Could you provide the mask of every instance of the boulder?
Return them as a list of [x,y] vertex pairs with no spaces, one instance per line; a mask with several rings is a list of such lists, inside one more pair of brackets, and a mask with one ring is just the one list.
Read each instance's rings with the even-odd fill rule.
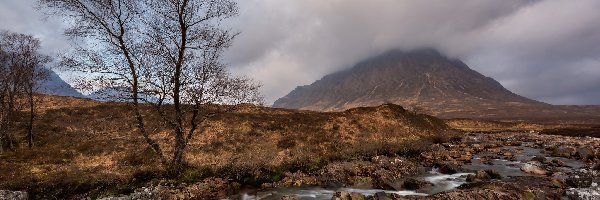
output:
[[339,191],[341,192],[337,192],[333,195],[332,200],[366,200],[366,197],[362,194],[353,192]]
[[286,195],[282,197],[281,200],[300,200],[300,198],[296,195]]
[[492,153],[496,154],[500,153],[501,150],[498,148],[491,148],[486,150],[490,153]]
[[539,156],[539,155],[531,159],[531,161],[536,161],[542,163],[546,162],[547,158],[543,156]]
[[595,158],[596,156],[594,151],[595,150],[589,147],[580,147],[575,151],[577,151],[576,153],[581,159],[586,160],[591,160]]
[[375,200],[392,200],[392,199],[389,195],[384,192],[379,192],[375,193],[372,199]]
[[577,176],[572,176],[568,178],[565,181],[567,185],[573,188],[587,188],[591,186],[592,184],[591,178],[587,177]]
[[600,178],[597,173],[594,173],[594,171],[586,170],[579,170],[572,173],[565,181],[567,185],[573,188],[587,188],[592,187],[592,184],[600,182]]
[[471,174],[467,176],[467,182],[471,182],[483,180],[496,179],[502,179],[502,177],[500,174],[493,170],[479,170],[481,171],[477,171],[475,174]]
[[554,160],[548,161],[545,163],[547,164],[554,167],[563,167],[567,166],[565,162],[562,161],[557,159],[552,159]]
[[434,185],[430,183],[429,182],[420,180],[413,178],[408,178],[403,181],[403,188],[409,190],[417,190],[430,186]]
[[554,149],[551,154],[552,156],[557,157],[562,157],[569,158],[575,155],[576,153],[576,149],[573,147],[560,147],[555,149]]
[[439,172],[443,174],[454,174],[459,172],[459,166],[455,164],[445,162],[447,163],[438,163],[435,165],[438,169]]
[[575,200],[594,200],[599,199],[600,195],[600,187],[595,186],[597,187],[585,188],[572,188],[566,191],[565,194],[568,198],[568,199]]
[[598,163],[594,164],[591,168],[591,169],[596,171],[600,171],[600,163]]
[[547,175],[551,173],[543,167],[542,163],[541,163],[537,161],[530,161],[526,163],[521,167],[522,172],[539,175]]

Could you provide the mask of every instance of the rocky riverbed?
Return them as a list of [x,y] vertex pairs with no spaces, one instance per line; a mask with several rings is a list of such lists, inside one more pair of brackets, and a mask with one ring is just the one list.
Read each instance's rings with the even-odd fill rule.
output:
[[[412,158],[397,156],[376,156],[366,160],[330,163],[316,172],[310,173],[297,172],[284,174],[284,178],[277,182],[263,184],[258,188],[249,188],[229,180],[214,178],[195,184],[182,184],[176,185],[165,183],[150,187],[141,188],[130,194],[103,198],[108,200],[117,199],[261,199],[328,199],[346,200],[357,199],[458,199],[462,200],[477,199],[600,199],[600,138],[545,135],[534,133],[497,133],[493,134],[469,133],[459,141],[435,144],[428,150]],[[0,195],[21,195],[17,199],[26,199],[27,194],[17,194],[4,191]]]
[[[508,133],[484,134],[470,133],[461,142],[436,144],[428,151],[421,154],[420,159],[414,160],[402,158],[374,157],[370,163],[362,165],[355,163],[340,163],[329,166],[319,174],[312,176],[304,175],[289,175],[284,182],[268,185],[261,190],[247,192],[229,197],[231,199],[562,199],[600,199],[600,161],[600,139],[587,137],[572,137],[526,133]],[[374,173],[365,172],[363,167],[373,167]],[[338,185],[327,184],[336,181]],[[275,185],[277,189],[268,189]]]

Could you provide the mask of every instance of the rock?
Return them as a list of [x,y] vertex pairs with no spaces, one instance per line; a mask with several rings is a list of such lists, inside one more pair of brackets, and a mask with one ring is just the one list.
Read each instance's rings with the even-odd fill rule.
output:
[[496,154],[500,152],[501,150],[498,148],[491,148],[486,150],[488,151],[488,152]]
[[591,187],[592,184],[595,178],[593,174],[587,171],[576,171],[565,180],[566,184],[571,187],[574,188],[586,188]]
[[576,188],[586,188],[590,187],[592,183],[589,179],[581,177],[570,177],[566,179],[566,184],[571,187]]
[[300,198],[296,195],[286,195],[282,197],[281,200],[300,200]]
[[374,187],[374,182],[372,177],[360,176],[354,176],[350,178],[350,182],[351,182],[354,188],[369,188]]
[[381,184],[380,183],[379,188],[386,190],[402,190],[403,188],[403,181],[401,180],[383,180]]
[[440,193],[425,197],[409,197],[405,199],[415,200],[419,199],[438,200],[446,199],[453,200],[469,200],[492,199],[560,199],[563,193],[562,189],[554,187],[549,178],[545,177],[524,176],[522,177],[512,177],[504,181],[485,181],[474,183],[468,183],[459,187],[459,189]]
[[521,146],[522,144],[522,142],[516,141],[508,141],[503,144],[506,146]]
[[363,195],[359,193],[352,192],[340,191],[341,192],[337,192],[333,195],[332,200],[366,200],[366,197]]
[[490,179],[492,177],[485,172],[486,171],[480,170],[479,172],[478,170],[475,174],[475,178],[482,180]]
[[404,180],[403,184],[403,188],[407,189],[408,190],[418,190],[428,186],[432,186],[434,184],[424,181],[413,178],[408,178]]
[[562,157],[569,158],[575,155],[576,153],[576,149],[572,147],[560,147],[558,148],[553,150],[551,154],[552,156],[557,157]]
[[228,195],[237,192],[236,188],[238,184],[230,183],[226,180],[218,178],[209,178],[201,182],[193,184],[179,184],[181,185],[168,184],[148,187],[144,187],[137,189],[132,193],[127,195],[122,195],[114,197],[109,197],[103,198],[100,200],[128,200],[151,199],[224,199],[228,197]]
[[13,200],[24,200],[28,199],[28,193],[19,191],[12,191],[0,190],[0,199]]
[[478,181],[478,178],[477,180],[476,175],[470,174],[468,175],[467,176],[466,181],[469,182],[473,182]]
[[552,176],[553,178],[564,182],[568,177],[568,175],[564,172],[555,172],[557,173],[553,173]]
[[372,199],[375,200],[390,200],[393,199],[389,197],[391,196],[389,196],[384,192],[379,192],[375,193]]
[[467,176],[467,182],[473,182],[482,180],[497,179],[502,179],[502,177],[500,174],[493,170],[480,170],[481,171],[477,171],[475,174],[471,174]]
[[530,160],[532,161],[536,161],[542,163],[546,162],[547,158],[543,156],[536,156]]
[[294,186],[292,187],[309,186],[318,185],[318,181],[316,177],[310,176],[304,173],[299,172],[293,173],[286,172],[284,178],[275,185],[279,186],[283,186],[287,187]]
[[565,193],[568,198],[568,199],[575,200],[595,200],[600,199],[600,187],[594,187],[590,188],[572,188],[566,191]]
[[564,187],[564,183],[559,179],[553,178],[552,180],[551,178],[551,183],[553,187],[558,188],[562,188]]
[[521,169],[523,172],[528,173],[540,175],[546,175],[550,174],[550,172],[542,167],[542,163],[541,163],[537,161],[529,161],[522,166]]
[[580,147],[576,149],[577,152],[576,152],[579,157],[584,160],[591,160],[595,158],[596,157],[595,153],[593,149],[589,147]]
[[562,161],[557,159],[554,159],[548,162],[546,162],[548,165],[556,167],[563,167],[567,166],[565,162]]
[[473,158],[474,157],[470,154],[464,154],[456,158],[456,160],[464,162],[470,162]]
[[594,167],[593,165],[591,169],[596,171],[600,171],[600,163],[595,164]]
[[448,163],[437,163],[436,166],[437,167],[439,172],[443,174],[453,174],[458,173],[459,169],[459,168],[456,164]]
[[491,179],[501,179],[503,178],[501,174],[494,170],[486,170],[484,171],[490,178]]

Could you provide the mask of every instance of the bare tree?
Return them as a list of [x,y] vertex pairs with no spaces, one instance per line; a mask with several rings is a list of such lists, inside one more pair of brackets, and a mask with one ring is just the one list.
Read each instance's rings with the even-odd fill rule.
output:
[[36,103],[34,96],[37,91],[40,82],[47,77],[47,70],[42,66],[50,61],[49,57],[40,53],[41,43],[38,39],[28,35],[3,31],[0,35],[0,71],[3,75],[0,79],[0,128],[3,141],[9,149],[14,148],[13,140],[13,135],[11,132],[15,115],[26,104],[29,116],[27,126],[27,135],[29,147],[33,147],[33,128],[35,117],[35,111]]
[[[80,46],[76,48],[75,54],[69,55],[64,64],[72,69],[89,73],[88,78],[93,77],[86,85],[94,90],[103,87],[116,88],[123,93],[132,106],[139,131],[167,169],[174,172],[178,171],[184,162],[185,149],[195,133],[202,131],[207,120],[220,113],[229,111],[242,103],[261,103],[262,99],[258,91],[259,85],[244,77],[235,77],[230,74],[221,60],[222,52],[230,46],[235,34],[219,27],[220,22],[237,14],[236,2],[229,0],[40,0],[41,5],[76,22],[66,33],[74,39],[85,39],[87,46]],[[140,106],[144,103],[148,103],[152,109],[170,128],[174,142],[171,155],[166,155],[162,147],[153,136],[153,130],[148,130],[146,125],[147,117],[143,115]]]

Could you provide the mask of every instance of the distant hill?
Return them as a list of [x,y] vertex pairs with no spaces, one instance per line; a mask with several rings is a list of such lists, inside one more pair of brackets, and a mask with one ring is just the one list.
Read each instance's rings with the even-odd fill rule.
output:
[[86,96],[87,98],[99,101],[103,101],[122,102],[126,102],[127,100],[126,90],[116,88],[108,87],[106,88],[102,88],[95,91],[91,93]]
[[569,114],[586,116],[591,115],[600,116],[600,107],[583,107],[555,106],[522,97],[504,88],[500,83],[473,70],[460,60],[446,57],[434,49],[422,49],[408,52],[397,50],[393,50],[372,58],[360,62],[350,69],[328,75],[310,85],[298,87],[287,95],[279,99],[274,103],[273,107],[322,111],[340,111],[357,107],[376,106],[387,103],[398,104],[408,109],[426,113],[445,118],[516,118],[525,117],[529,118],[547,114]]
[[86,97],[85,96],[75,89],[69,84],[63,80],[60,76],[53,71],[52,70],[48,70],[49,75],[47,80],[40,81],[39,83],[40,85],[39,92],[44,94],[61,96],[84,97]]
[[[86,96],[87,98],[99,101],[110,102],[131,102],[132,100],[129,88],[107,87],[106,88],[102,88],[95,91],[91,93]],[[158,102],[158,98],[154,96],[139,94],[139,97],[142,102]]]

